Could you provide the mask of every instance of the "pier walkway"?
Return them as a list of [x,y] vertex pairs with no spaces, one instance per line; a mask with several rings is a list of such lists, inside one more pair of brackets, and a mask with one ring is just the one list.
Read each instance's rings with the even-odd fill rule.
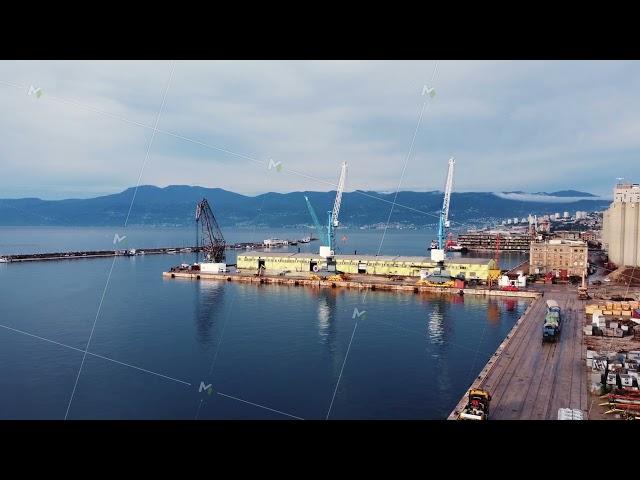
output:
[[[492,396],[489,420],[540,419],[556,420],[559,408],[573,408],[588,411],[587,372],[584,363],[586,356],[586,346],[583,339],[582,329],[584,309],[584,302],[577,299],[576,292],[561,285],[544,287],[544,297],[535,300],[488,363],[471,387],[487,389]],[[542,344],[542,328],[547,299],[555,299],[563,311],[563,324],[559,342]],[[467,392],[448,418],[452,420],[466,403]]]

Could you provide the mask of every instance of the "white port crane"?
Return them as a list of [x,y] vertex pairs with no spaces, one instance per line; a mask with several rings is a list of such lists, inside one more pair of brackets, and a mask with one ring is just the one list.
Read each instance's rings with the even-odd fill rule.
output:
[[341,206],[342,198],[346,180],[347,166],[347,162],[343,162],[342,165],[333,210],[327,212],[327,216],[326,233],[322,235],[321,231],[323,230],[307,197],[305,197],[306,202],[321,240],[322,244],[320,247],[320,255],[324,257],[333,256],[336,242],[334,230],[339,226],[339,214]]
[[338,217],[341,206],[342,196],[344,189],[346,179],[347,163],[343,162],[340,176],[335,200],[333,209],[331,214],[332,224],[334,228],[338,228],[339,222]]

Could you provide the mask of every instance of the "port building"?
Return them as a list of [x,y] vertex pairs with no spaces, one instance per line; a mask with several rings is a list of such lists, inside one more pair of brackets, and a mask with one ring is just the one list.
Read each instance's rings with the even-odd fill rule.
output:
[[588,265],[588,247],[586,242],[573,240],[554,239],[544,242],[532,242],[530,248],[530,259],[529,264],[530,274],[545,274],[552,272],[556,277],[567,278],[570,276],[581,276],[586,273]]
[[[412,276],[419,277],[422,270],[430,271],[438,265],[428,257],[416,256],[378,256],[356,255],[335,255],[336,269],[341,272],[349,274],[362,274]],[[237,270],[258,271],[261,267],[267,272],[279,273],[284,271],[302,273],[314,272],[326,267],[326,258],[317,254],[280,252],[275,253],[265,252],[249,252],[237,255]],[[446,270],[453,276],[463,276],[468,280],[476,279],[482,281],[497,277],[499,273],[494,260],[481,258],[475,259],[450,259],[446,261]]]
[[603,214],[603,245],[609,256],[609,261],[619,266],[640,266],[640,184],[626,183],[618,183],[614,189],[614,199],[609,208]]

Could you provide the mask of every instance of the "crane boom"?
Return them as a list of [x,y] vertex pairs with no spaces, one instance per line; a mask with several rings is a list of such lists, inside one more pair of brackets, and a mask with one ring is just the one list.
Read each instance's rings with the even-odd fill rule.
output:
[[445,186],[443,204],[441,212],[438,233],[438,245],[439,249],[445,249],[445,228],[448,228],[450,223],[448,219],[450,200],[453,184],[453,175],[455,162],[455,158],[450,158],[448,164],[448,171]]
[[225,252],[226,244],[223,236],[218,224],[207,200],[204,198],[197,204],[195,217],[198,234],[197,241],[205,255],[206,260],[218,263],[225,261]]
[[445,223],[445,227],[449,227],[449,222],[448,218],[450,201],[453,185],[453,175],[455,162],[455,158],[450,158],[449,161],[448,173],[446,182],[445,193],[443,204],[444,217]]
[[323,228],[320,223],[316,214],[307,196],[304,196],[306,204],[313,221],[320,240],[322,244],[326,244],[327,242],[326,236]]
[[346,179],[347,163],[343,161],[340,177],[339,179],[337,192],[331,217],[333,227],[337,227],[339,224],[338,218],[341,206],[342,195],[343,193]]
[[335,235],[334,231],[339,225],[339,213],[341,206],[342,196],[344,189],[346,179],[347,163],[343,161],[342,165],[333,210],[328,213],[327,237],[329,249],[333,253],[335,246]]

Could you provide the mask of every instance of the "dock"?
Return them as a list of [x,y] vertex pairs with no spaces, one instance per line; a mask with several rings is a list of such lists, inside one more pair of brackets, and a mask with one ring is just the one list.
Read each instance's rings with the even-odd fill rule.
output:
[[[584,313],[584,301],[578,300],[576,293],[561,286],[549,286],[543,290],[543,297],[534,300],[496,351],[470,387],[485,389],[492,395],[489,416],[489,420],[557,420],[558,408],[571,408],[588,412],[587,372],[584,363],[586,348],[582,332],[582,320]],[[562,331],[558,343],[542,343],[542,328],[547,299],[553,299],[558,302],[563,313]],[[468,390],[447,419],[455,419],[466,403]]]
[[[165,247],[143,248],[135,248],[136,254],[129,253],[129,249],[96,250],[84,251],[75,251],[21,254],[0,255],[1,263],[37,261],[68,260],[78,259],[105,258],[119,256],[153,255],[164,254],[191,253],[200,252],[202,248],[197,246],[184,246],[180,247]],[[253,242],[238,242],[225,245],[225,250],[249,250],[264,249],[269,250],[269,247],[265,247],[263,243]],[[300,242],[307,243],[300,240],[289,240],[289,245],[296,245]],[[318,240],[311,237],[311,241]]]
[[249,273],[214,273],[169,271],[161,273],[164,278],[175,279],[202,280],[233,282],[239,282],[257,284],[285,285],[295,287],[302,286],[318,288],[342,288],[364,290],[394,291],[412,293],[432,292],[439,293],[471,295],[502,296],[528,298],[536,298],[541,295],[536,291],[505,291],[483,287],[459,289],[448,287],[443,287],[420,285],[416,283],[418,279],[414,278],[398,279],[375,275],[351,275],[349,279],[341,281],[322,279],[318,280],[303,276],[260,275]]
[[136,249],[135,255],[126,250],[73,251],[61,252],[39,253],[5,255],[1,258],[6,259],[7,263],[19,262],[38,261],[68,260],[79,259],[102,258],[118,256],[129,256],[163,254],[192,253],[199,251],[199,247],[164,247],[160,248],[142,248]]

